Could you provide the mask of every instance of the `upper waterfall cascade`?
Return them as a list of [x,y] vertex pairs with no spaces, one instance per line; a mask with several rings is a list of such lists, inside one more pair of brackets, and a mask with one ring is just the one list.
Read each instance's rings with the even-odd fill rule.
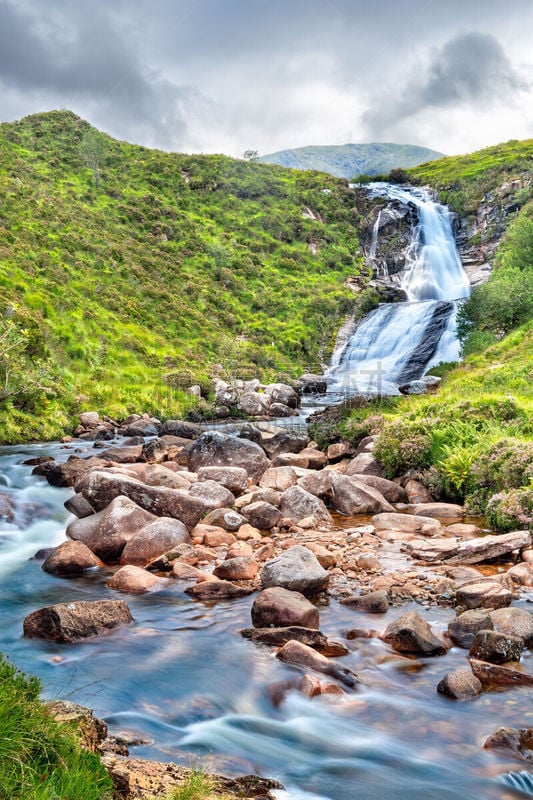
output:
[[[432,366],[443,361],[458,360],[459,346],[456,331],[457,302],[470,295],[470,283],[459,259],[448,208],[433,201],[424,189],[376,183],[367,187],[372,197],[383,197],[409,207],[413,212],[410,242],[405,252],[405,264],[400,283],[408,298],[407,302],[384,304],[368,314],[359,324],[350,339],[334,351],[331,366],[327,374],[329,391],[349,394],[368,393],[397,394],[399,385],[420,377]],[[375,260],[379,247],[380,212],[373,229],[369,258]]]

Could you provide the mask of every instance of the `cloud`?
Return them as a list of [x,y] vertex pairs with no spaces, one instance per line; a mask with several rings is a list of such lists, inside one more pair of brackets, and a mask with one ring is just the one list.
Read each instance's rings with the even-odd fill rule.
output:
[[531,86],[513,67],[500,43],[493,35],[475,32],[458,35],[451,39],[440,49],[434,52],[424,77],[420,80],[420,72],[414,74],[398,91],[381,93],[374,105],[363,114],[362,121],[370,135],[382,137],[403,121],[432,109],[467,106],[484,106],[500,101],[506,103],[513,100],[518,92],[528,90]]

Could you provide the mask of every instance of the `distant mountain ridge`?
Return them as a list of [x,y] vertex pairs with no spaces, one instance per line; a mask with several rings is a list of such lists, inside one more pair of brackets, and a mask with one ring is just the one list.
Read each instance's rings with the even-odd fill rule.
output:
[[329,173],[334,176],[349,179],[361,174],[372,175],[387,174],[392,168],[405,168],[414,167],[424,163],[442,158],[445,154],[421,146],[386,143],[362,143],[357,144],[310,146],[284,150],[262,156],[258,160],[264,163],[269,163],[302,170],[316,170]]

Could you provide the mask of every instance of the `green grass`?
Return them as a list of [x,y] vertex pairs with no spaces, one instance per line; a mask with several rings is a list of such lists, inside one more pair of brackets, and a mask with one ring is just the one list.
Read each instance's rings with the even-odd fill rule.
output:
[[[239,366],[265,379],[280,375],[294,375],[328,358],[340,320],[354,307],[354,296],[345,283],[350,275],[367,276],[358,252],[353,194],[346,183],[323,174],[300,172],[218,156],[195,156],[167,153],[119,142],[97,132],[71,112],[63,111],[35,115],[14,123],[0,125],[0,311],[30,333],[30,354],[18,351],[19,375],[32,368],[44,389],[3,398],[0,390],[0,442],[49,438],[67,430],[75,413],[90,407],[116,416],[144,410],[163,415],[185,413],[190,402],[180,389],[196,381],[205,383],[230,346],[237,352]],[[98,164],[98,187],[92,161],[96,140]],[[304,216],[309,208],[316,219]]]
[[55,722],[39,699],[40,685],[37,679],[18,672],[14,666],[0,656],[0,800],[51,800],[56,797],[65,800],[101,800],[111,797],[112,785],[97,755],[81,749],[73,732]]

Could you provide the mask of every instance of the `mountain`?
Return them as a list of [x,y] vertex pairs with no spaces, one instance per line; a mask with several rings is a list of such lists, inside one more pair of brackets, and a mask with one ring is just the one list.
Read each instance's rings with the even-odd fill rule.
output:
[[55,111],[0,125],[0,441],[55,438],[67,429],[78,411],[94,408],[115,417],[143,411],[172,416],[186,412],[193,402],[182,390],[194,382],[209,387],[214,374],[228,372],[263,378],[299,374],[326,359],[338,325],[355,301],[346,279],[367,273],[358,252],[353,193],[344,182],[320,173],[304,173],[225,157],[173,154],[121,142],[102,134],[71,112]]
[[274,164],[301,170],[317,170],[350,180],[359,175],[368,175],[372,176],[385,174],[396,168],[406,168],[442,158],[444,154],[420,146],[385,143],[366,143],[364,144],[347,144],[339,146],[309,146],[279,151],[259,158],[259,162]]

